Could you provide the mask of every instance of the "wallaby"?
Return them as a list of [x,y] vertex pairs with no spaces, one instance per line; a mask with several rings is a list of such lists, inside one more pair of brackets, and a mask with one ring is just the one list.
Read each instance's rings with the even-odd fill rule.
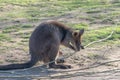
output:
[[[84,31],[84,29],[81,29],[81,30],[77,32],[71,28],[59,22],[55,21],[49,21],[47,22],[43,22],[38,26],[36,28],[31,35],[30,39],[29,40],[29,52],[31,56],[31,60],[25,63],[17,64],[12,64],[0,66],[0,70],[5,70],[22,69],[32,67],[34,65],[39,61],[44,61],[42,62],[47,63],[55,60],[57,55],[59,54],[59,49],[60,45],[63,45],[67,47],[76,51],[80,51],[80,48],[83,48],[81,44],[81,36],[83,35]],[[52,68],[59,68],[64,69],[71,68],[71,66],[70,65],[58,64],[56,63],[58,62],[51,62],[53,63],[49,63],[49,67]]]

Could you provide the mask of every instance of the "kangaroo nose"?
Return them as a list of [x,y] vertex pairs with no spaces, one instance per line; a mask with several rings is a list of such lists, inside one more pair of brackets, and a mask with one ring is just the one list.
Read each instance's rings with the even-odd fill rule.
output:
[[84,46],[81,46],[81,49],[84,49]]

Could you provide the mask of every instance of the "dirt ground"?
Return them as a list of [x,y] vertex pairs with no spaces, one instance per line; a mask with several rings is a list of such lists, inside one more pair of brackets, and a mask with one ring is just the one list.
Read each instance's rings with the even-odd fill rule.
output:
[[[105,46],[101,48],[86,48],[85,50],[81,50],[81,51],[66,59],[67,63],[67,64],[71,64],[73,67],[74,68],[65,70],[57,69],[48,69],[44,67],[40,67],[38,66],[43,64],[36,65],[39,67],[35,67],[28,69],[23,70],[9,71],[0,71],[0,80],[33,80],[75,80],[73,79],[80,80],[119,80],[120,78],[120,54],[119,56],[120,50],[120,46]],[[93,53],[94,51],[94,54],[92,58],[90,57],[89,56],[90,53]],[[67,54],[67,52],[69,51],[65,50]],[[70,52],[73,53],[75,52]]]

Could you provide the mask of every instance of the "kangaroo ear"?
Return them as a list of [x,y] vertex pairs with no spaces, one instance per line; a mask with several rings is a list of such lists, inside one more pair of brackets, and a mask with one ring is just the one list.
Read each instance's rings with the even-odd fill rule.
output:
[[79,32],[74,32],[72,33],[73,37],[78,37],[79,36]]
[[83,35],[84,31],[84,29],[81,29],[79,32],[80,35]]

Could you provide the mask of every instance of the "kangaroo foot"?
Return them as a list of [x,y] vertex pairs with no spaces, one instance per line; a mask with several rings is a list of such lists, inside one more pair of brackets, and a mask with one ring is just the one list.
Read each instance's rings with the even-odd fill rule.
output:
[[71,65],[67,65],[55,64],[49,64],[49,68],[53,68],[60,69],[68,69],[72,68]]
[[71,65],[57,65],[60,66],[60,69],[71,69],[72,68]]

